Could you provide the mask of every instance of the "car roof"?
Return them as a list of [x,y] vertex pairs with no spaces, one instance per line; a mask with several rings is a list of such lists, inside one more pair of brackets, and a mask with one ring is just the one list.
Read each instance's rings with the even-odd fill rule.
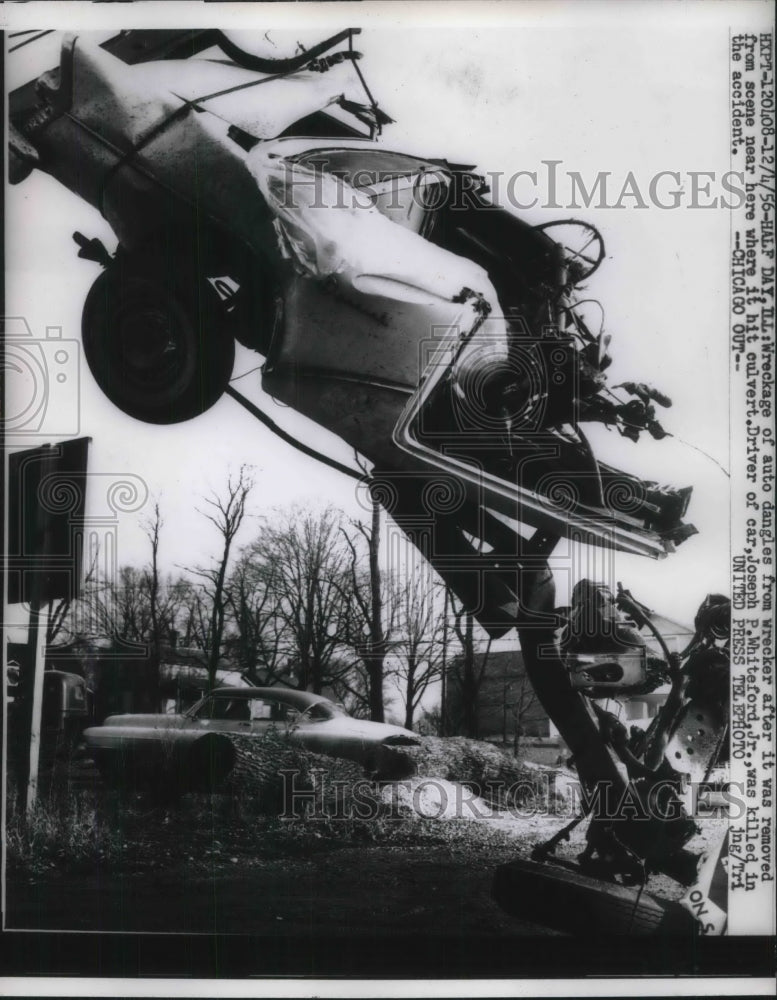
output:
[[310,692],[295,689],[278,687],[243,687],[237,688],[223,687],[212,690],[211,695],[225,696],[236,699],[272,698],[297,708],[306,708],[318,703],[333,704],[331,700],[321,695],[317,695]]

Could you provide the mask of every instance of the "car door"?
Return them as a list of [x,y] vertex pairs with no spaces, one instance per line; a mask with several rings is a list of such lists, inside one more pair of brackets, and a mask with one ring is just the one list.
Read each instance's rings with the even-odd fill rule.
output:
[[213,695],[200,706],[194,718],[194,724],[198,729],[226,733],[255,736],[261,736],[273,727],[280,729],[285,729],[286,707],[276,699],[265,697],[249,697],[228,692],[220,692]]

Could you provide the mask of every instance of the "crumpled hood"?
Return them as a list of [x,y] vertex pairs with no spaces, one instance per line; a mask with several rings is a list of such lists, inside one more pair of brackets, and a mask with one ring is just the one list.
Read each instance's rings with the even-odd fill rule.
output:
[[274,216],[281,254],[292,261],[299,272],[318,279],[343,274],[357,290],[409,302],[456,301],[463,289],[474,289],[498,312],[497,295],[484,269],[471,261],[430,243],[418,234],[398,225],[380,212],[371,202],[369,196],[338,177],[288,160],[260,145],[248,155],[246,162]]

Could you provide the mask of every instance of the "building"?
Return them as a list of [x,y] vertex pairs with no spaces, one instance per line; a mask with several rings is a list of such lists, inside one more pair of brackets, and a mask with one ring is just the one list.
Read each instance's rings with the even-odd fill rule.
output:
[[[158,674],[148,644],[117,641],[105,638],[79,638],[68,643],[51,645],[46,652],[46,671],[63,671],[83,677],[90,694],[92,719],[99,723],[111,714],[182,711],[199,699],[208,688],[207,655],[201,650],[166,645],[162,647]],[[246,683],[230,661],[222,657],[216,675],[217,683],[226,686],[240,686]],[[24,644],[8,643],[9,666],[18,664],[18,669],[26,669],[27,648]]]
[[[474,671],[477,678],[482,674],[476,702],[475,723],[478,738],[504,743],[515,743],[517,737],[550,737],[552,725],[548,716],[536,697],[525,671],[522,653],[515,632],[504,638],[487,643],[476,643]],[[463,656],[456,656],[450,663],[447,676],[445,713],[446,731],[450,736],[464,732],[466,715],[464,703]]]

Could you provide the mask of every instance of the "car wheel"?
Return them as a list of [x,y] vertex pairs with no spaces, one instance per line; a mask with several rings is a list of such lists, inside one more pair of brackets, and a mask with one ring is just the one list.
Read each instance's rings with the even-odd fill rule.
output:
[[133,417],[150,423],[165,424],[187,420],[208,410],[225,391],[234,366],[234,339],[223,332],[219,316],[219,298],[205,281],[165,280],[164,269],[158,274],[152,270],[138,271],[118,261],[96,279],[89,293],[83,310],[82,333],[84,352],[91,371],[103,392],[119,409]]
[[653,898],[641,890],[605,882],[549,863],[517,860],[497,868],[494,877],[492,892],[497,903],[508,912],[524,920],[530,920],[567,933],[585,934],[594,929],[600,933],[643,935],[670,933],[696,934],[696,923],[678,903]]

